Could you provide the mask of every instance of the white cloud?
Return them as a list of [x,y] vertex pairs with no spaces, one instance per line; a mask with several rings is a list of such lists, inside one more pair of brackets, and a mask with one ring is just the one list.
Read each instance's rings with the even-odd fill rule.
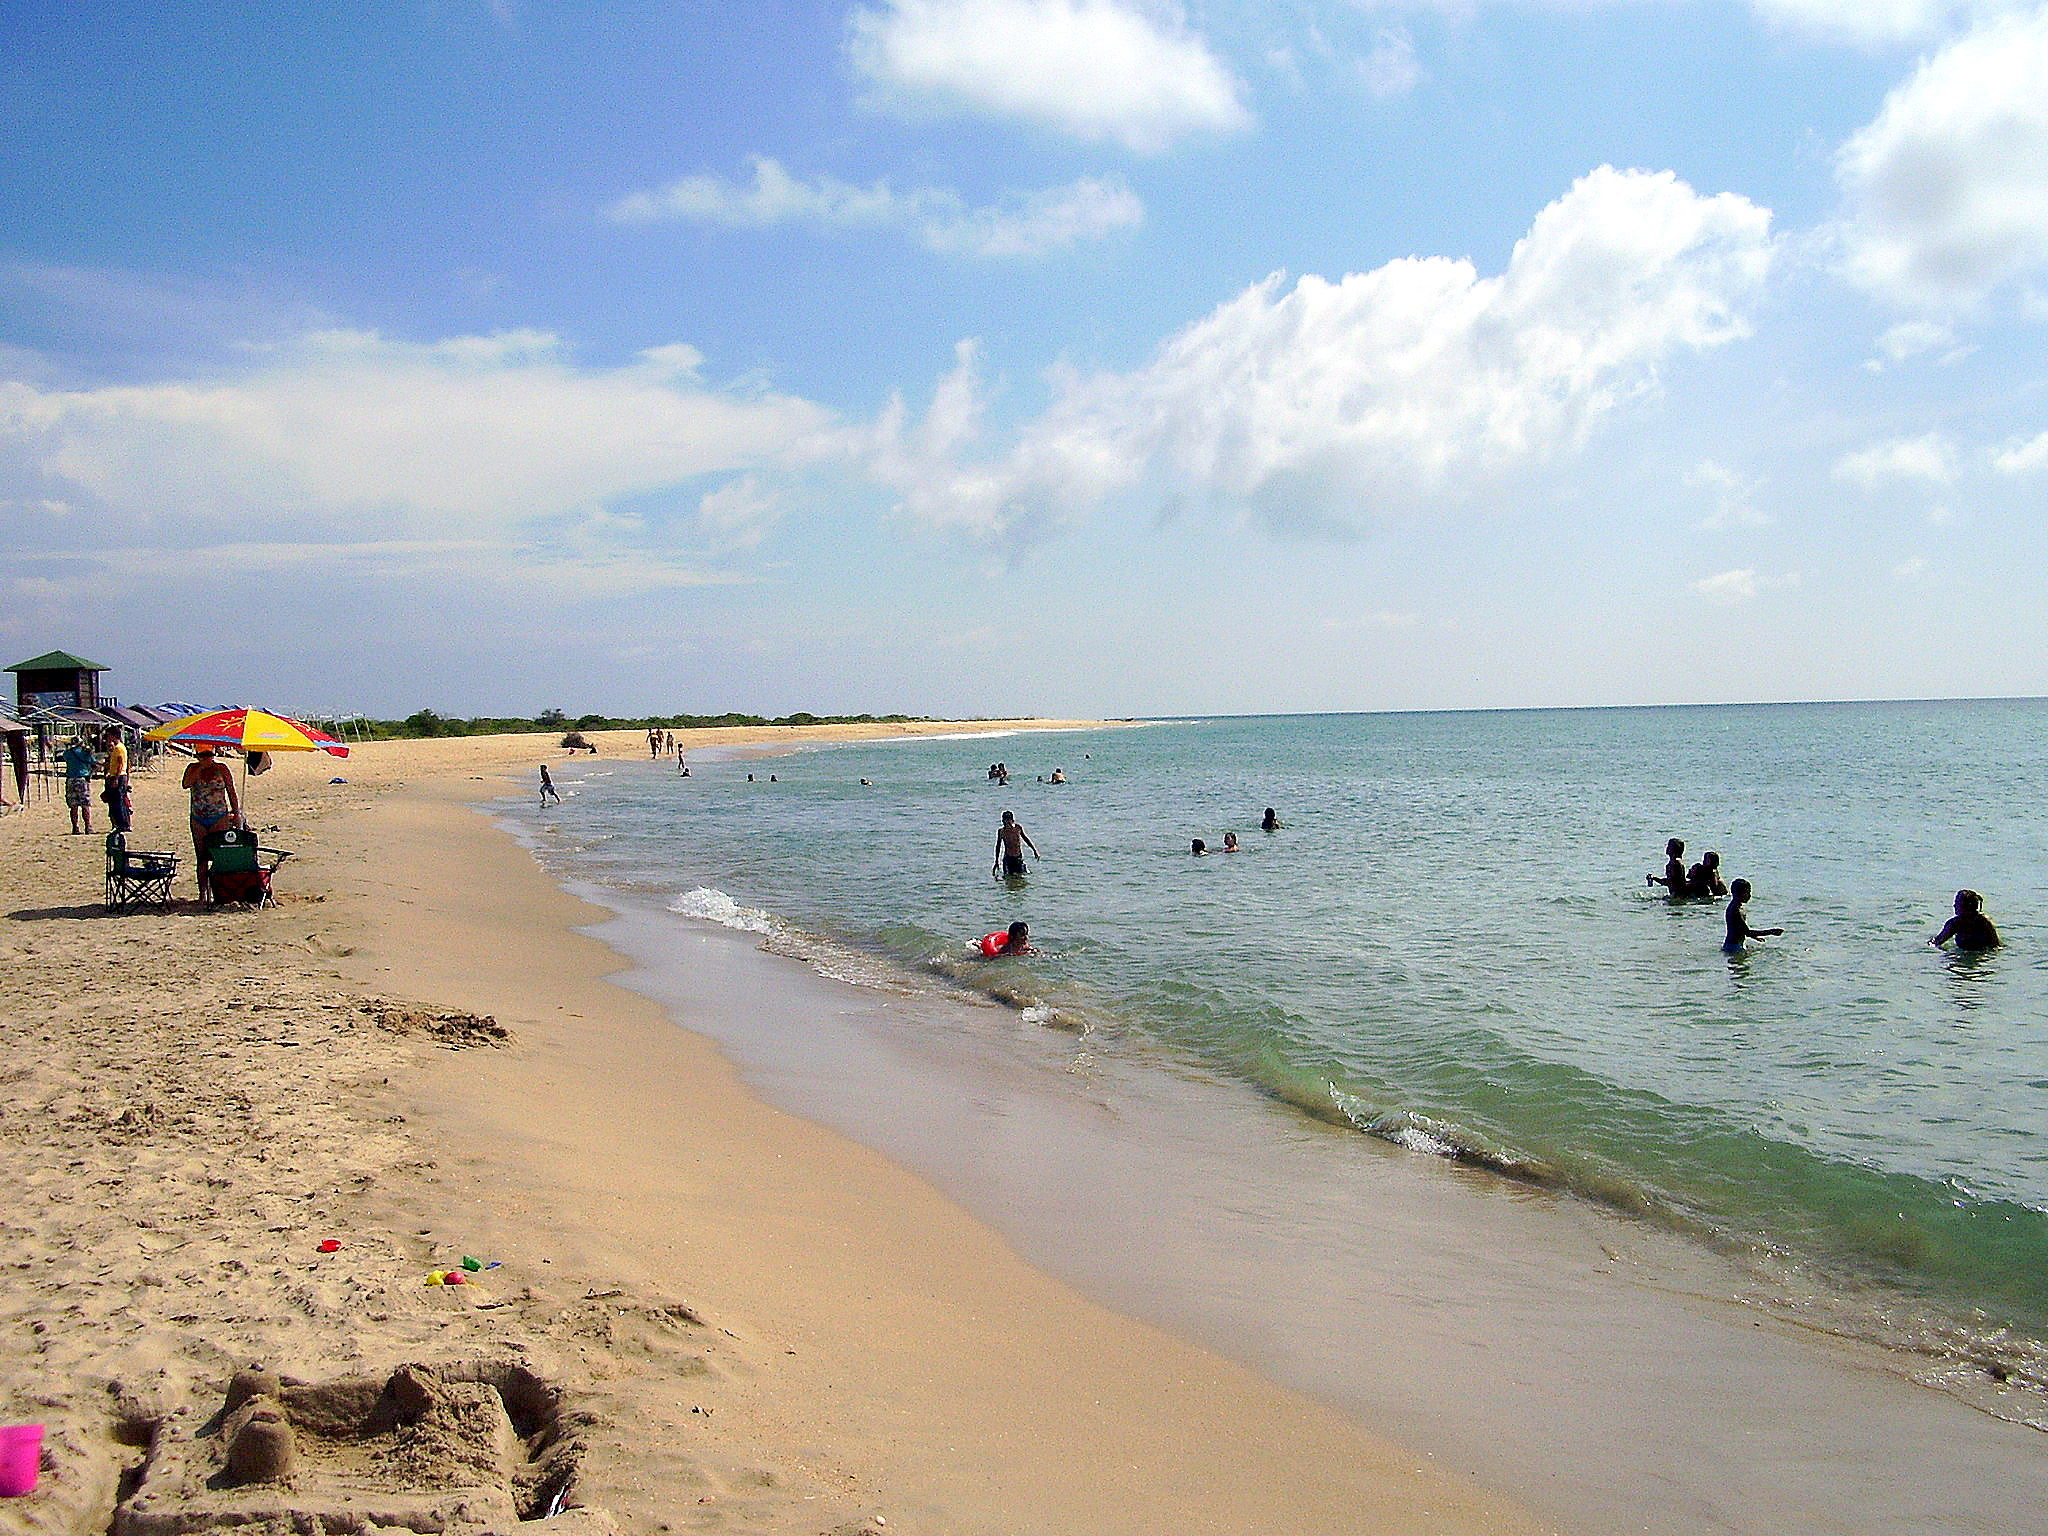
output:
[[1940,366],[1949,366],[1964,359],[1977,349],[1973,346],[1959,344],[1955,332],[1948,326],[1924,320],[1910,320],[1891,326],[1877,338],[1876,347],[1880,356],[1867,360],[1864,366],[1874,372],[1935,352],[1942,354],[1936,360]]
[[1374,48],[1359,62],[1360,78],[1373,96],[1384,99],[1404,94],[1413,89],[1420,80],[1422,73],[1411,37],[1405,29],[1384,29],[1377,36]]
[[1747,334],[1746,306],[1759,292],[1773,256],[1767,211],[1732,193],[1703,198],[1672,175],[1599,169],[1541,212],[1500,276],[1482,279],[1468,261],[1409,258],[1339,280],[1267,278],[1161,344],[1150,362],[1129,374],[1055,375],[1056,400],[1001,456],[969,462],[980,428],[981,396],[972,349],[965,349],[922,424],[913,428],[899,401],[881,421],[873,467],[914,519],[988,539],[1021,539],[1151,479],[1163,493],[1249,509],[1277,528],[1342,534],[1376,511],[1458,499],[1487,476],[1569,454],[1611,410],[1655,388],[1659,366],[1675,353],[1717,346]]
[[499,539],[379,539],[343,542],[234,540],[193,545],[133,545],[48,551],[13,557],[27,571],[48,570],[55,574],[13,576],[51,597],[80,598],[144,585],[152,587],[254,576],[278,578],[300,574],[322,582],[480,581],[560,599],[632,594],[692,587],[742,584],[751,578],[731,571],[712,571],[648,551],[568,552],[542,544]]
[[1916,482],[1929,485],[1949,485],[1957,475],[1958,457],[1954,443],[1941,432],[1930,432],[1919,436],[1888,440],[1840,457],[1831,469],[1834,478],[1859,485],[1869,492],[1888,484]]
[[1866,45],[1909,43],[1940,36],[1973,14],[1996,8],[1996,0],[1750,0],[1761,17],[1796,29]]
[[1701,461],[1685,478],[1689,486],[1705,489],[1713,500],[1713,509],[1703,521],[1703,526],[1715,531],[1766,526],[1773,520],[1755,505],[1755,498],[1762,487],[1760,482],[1748,478],[1714,461]]
[[824,228],[904,227],[931,249],[944,254],[983,257],[1035,257],[1143,225],[1144,207],[1121,176],[1088,177],[999,204],[975,209],[950,190],[927,188],[898,192],[881,180],[864,187],[824,176],[807,180],[793,176],[773,158],[754,156],[751,185],[739,185],[711,175],[688,176],[657,190],[633,193],[611,206],[609,216],[623,224],[691,220],[745,227],[798,223]]
[[1774,575],[1761,575],[1751,567],[1724,571],[1689,583],[1692,590],[1708,600],[1722,605],[1733,606],[1753,600],[1768,590],[1799,585],[1800,573],[1790,572]]
[[1924,557],[1913,556],[1899,562],[1892,569],[1893,578],[1903,581],[1914,581],[1926,573],[1928,562]]
[[756,547],[782,516],[785,509],[780,499],[765,488],[756,475],[742,475],[706,494],[699,503],[698,520],[715,547],[726,550]]
[[1993,460],[1994,467],[2004,474],[2024,474],[2048,467],[2048,432],[1996,454]]
[[1235,80],[1176,10],[1161,4],[1142,9],[1125,0],[884,0],[879,8],[856,10],[851,22],[854,65],[873,83],[880,104],[927,104],[1020,119],[1083,139],[1116,141],[1139,153],[1156,153],[1193,132],[1240,130],[1251,122]]
[[168,520],[233,527],[253,513],[397,533],[505,527],[677,486],[701,474],[748,469],[801,452],[830,424],[826,411],[810,402],[766,392],[742,397],[708,388],[696,376],[700,356],[686,346],[657,347],[621,367],[582,369],[553,335],[520,331],[415,345],[360,331],[325,331],[264,351],[238,376],[68,390],[0,381],[0,464],[91,495],[105,511],[149,524]]
[[1877,117],[1843,146],[1836,166],[1849,203],[1844,236],[1848,272],[1860,284],[1893,301],[1938,312],[1966,312],[2006,285],[2048,264],[2048,10],[1988,22],[1937,53],[1889,95]]

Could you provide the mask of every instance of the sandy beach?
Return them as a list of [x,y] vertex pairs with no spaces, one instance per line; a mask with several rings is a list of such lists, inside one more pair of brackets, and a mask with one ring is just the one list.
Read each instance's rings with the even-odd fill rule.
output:
[[[185,872],[170,912],[102,916],[100,839],[66,836],[53,801],[0,820],[8,883],[0,1012],[7,1085],[1,1215],[11,1279],[0,1299],[5,1422],[47,1425],[40,1489],[0,1505],[0,1532],[152,1532],[329,1527],[485,1531],[552,1514],[551,1530],[830,1532],[1533,1532],[1549,1526],[1342,1415],[1194,1345],[1110,1311],[1020,1261],[1002,1237],[881,1154],[760,1102],[709,1042],[609,980],[623,962],[579,929],[604,916],[547,881],[526,852],[471,807],[563,756],[548,737],[370,744],[346,762],[291,758],[252,786],[250,818],[268,844],[292,850],[272,910],[200,912]],[[294,1432],[295,1470],[281,1483],[224,1480],[222,1459],[270,1402]],[[189,852],[173,770],[138,780],[135,845]],[[702,731],[688,744],[745,747],[916,734],[942,726]],[[222,1416],[233,1377],[253,1367],[278,1374],[235,1414]],[[623,731],[599,738],[606,756],[646,750]],[[452,1266],[469,1284],[428,1284]]]

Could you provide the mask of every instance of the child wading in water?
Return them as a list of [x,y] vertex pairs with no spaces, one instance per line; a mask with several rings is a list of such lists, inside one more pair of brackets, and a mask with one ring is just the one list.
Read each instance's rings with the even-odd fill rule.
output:
[[1746,921],[1746,905],[1752,893],[1751,883],[1745,879],[1737,879],[1732,884],[1729,903],[1726,912],[1726,935],[1722,949],[1730,955],[1744,953],[1745,940],[1781,936],[1784,932],[1783,928],[1752,929]]

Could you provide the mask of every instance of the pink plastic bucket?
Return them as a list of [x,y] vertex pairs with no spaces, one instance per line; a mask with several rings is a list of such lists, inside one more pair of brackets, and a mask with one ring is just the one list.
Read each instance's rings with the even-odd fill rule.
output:
[[0,1497],[14,1497],[32,1493],[37,1486],[44,1426],[37,1424],[21,1426],[0,1426]]

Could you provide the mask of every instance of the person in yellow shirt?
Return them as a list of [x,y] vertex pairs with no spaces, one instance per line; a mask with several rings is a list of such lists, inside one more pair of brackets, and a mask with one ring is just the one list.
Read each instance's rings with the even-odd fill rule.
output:
[[108,805],[112,830],[123,833],[129,832],[132,821],[128,753],[118,728],[108,728],[103,739],[103,764],[104,786],[102,797]]

